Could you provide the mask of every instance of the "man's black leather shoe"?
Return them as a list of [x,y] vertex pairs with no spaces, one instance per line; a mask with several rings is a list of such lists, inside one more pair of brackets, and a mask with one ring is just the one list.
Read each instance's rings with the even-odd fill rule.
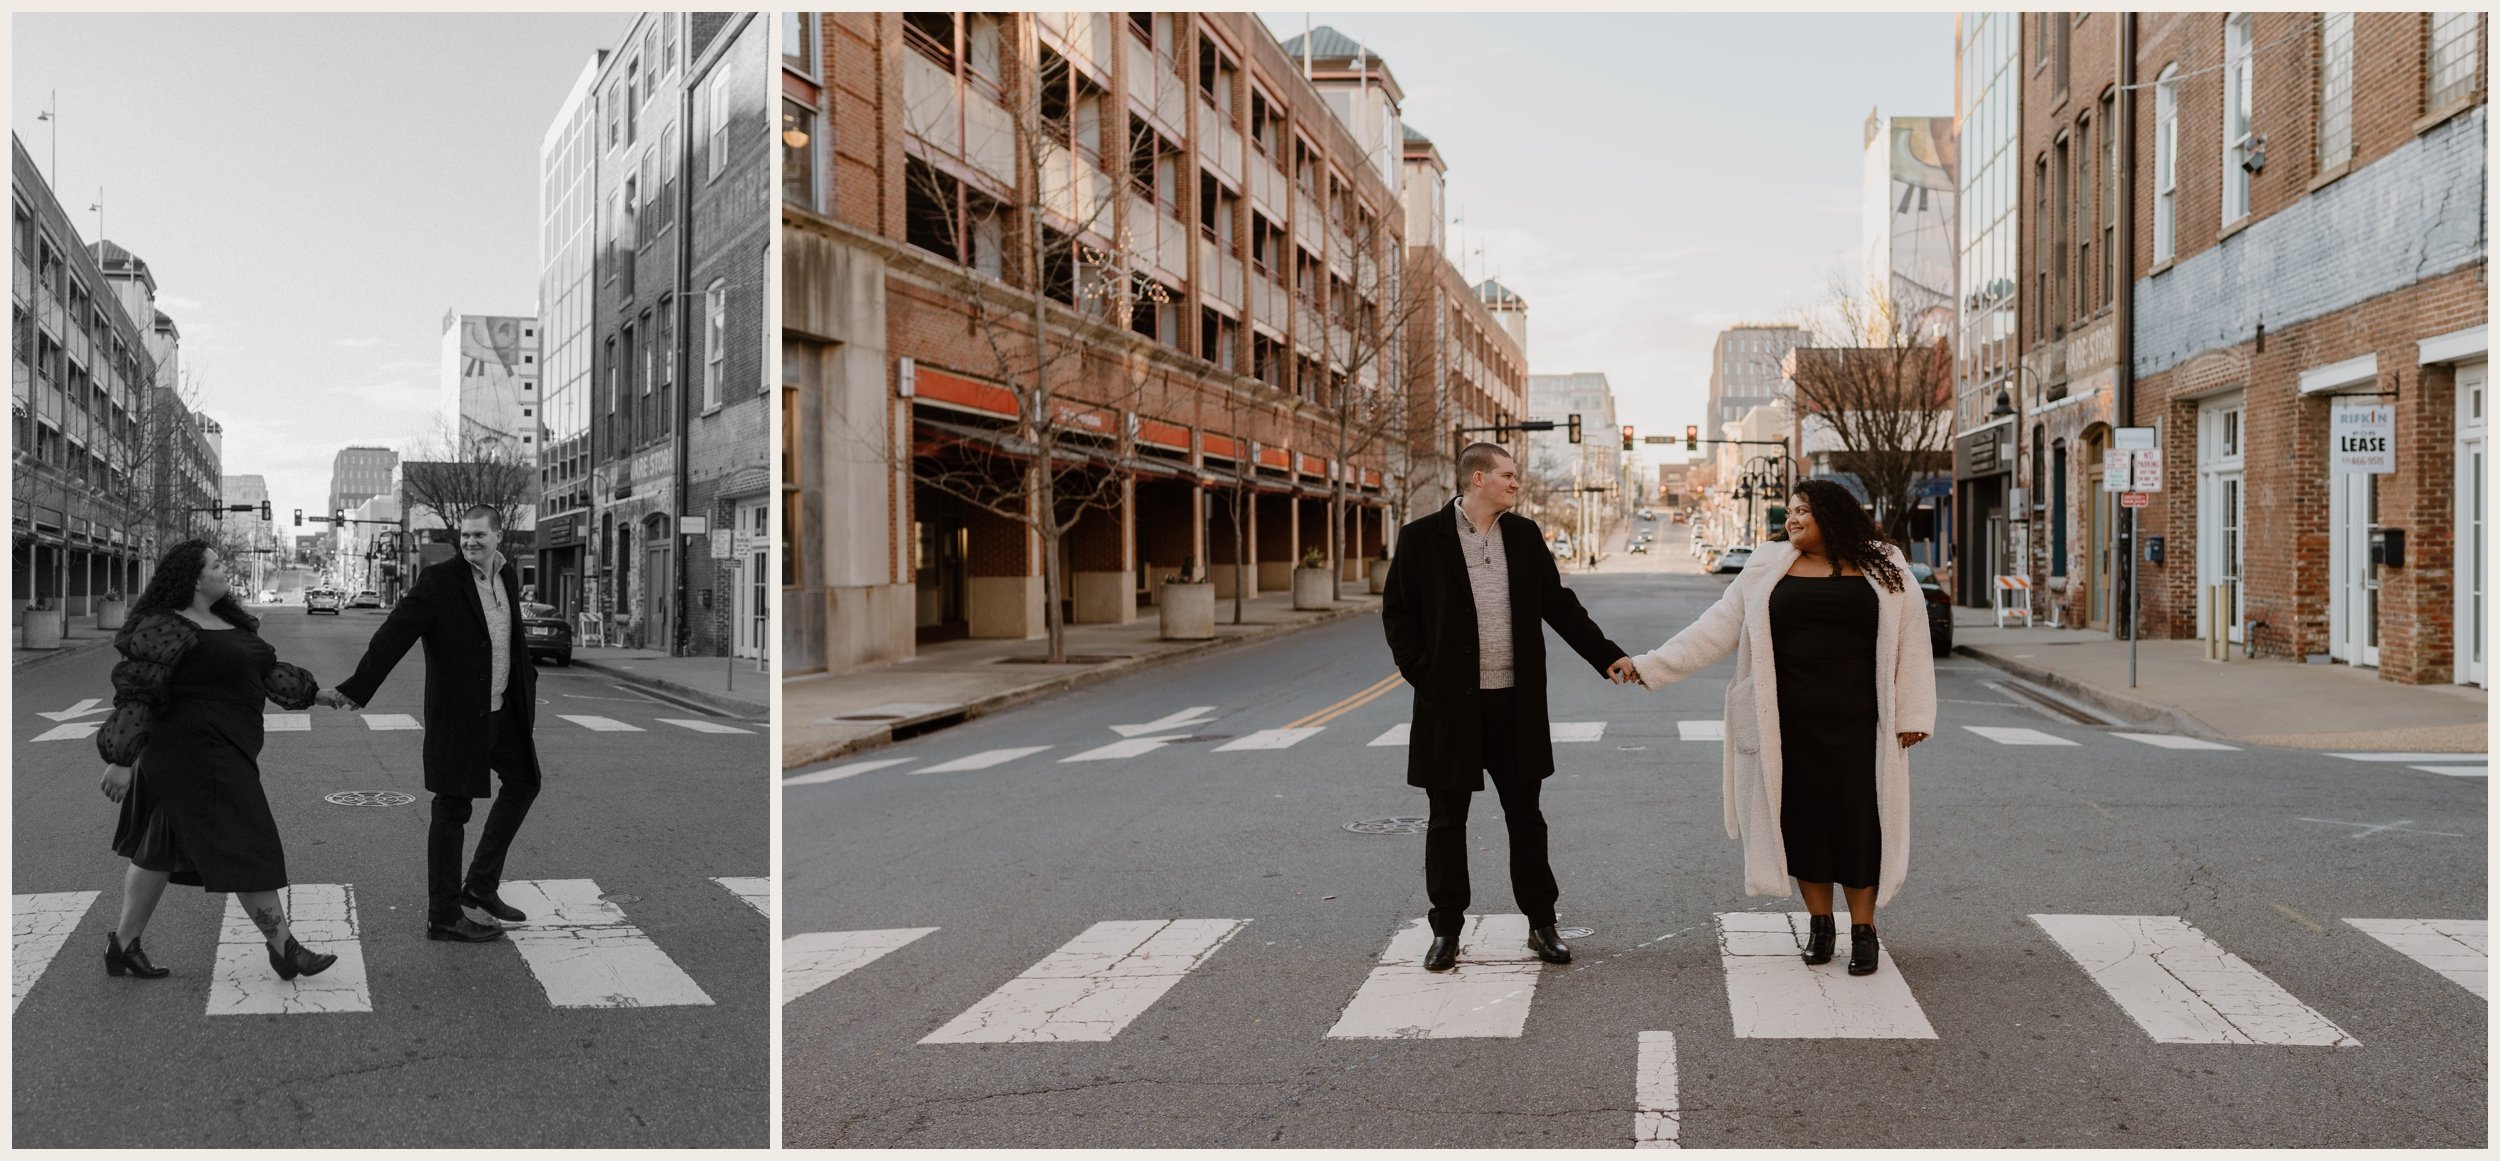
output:
[[1570,962],[1572,957],[1571,950],[1560,938],[1555,927],[1547,926],[1531,929],[1527,943],[1529,948],[1542,960],[1549,963],[1561,964]]
[[1424,959],[1424,968],[1429,971],[1445,971],[1453,969],[1456,965],[1459,942],[1458,936],[1435,936]]
[[505,924],[516,924],[526,921],[525,913],[504,903],[493,889],[482,892],[464,891],[459,898],[463,908],[474,908]]
[[462,915],[448,922],[429,922],[427,938],[432,940],[472,942],[483,942],[502,938],[504,933],[502,928],[480,924]]

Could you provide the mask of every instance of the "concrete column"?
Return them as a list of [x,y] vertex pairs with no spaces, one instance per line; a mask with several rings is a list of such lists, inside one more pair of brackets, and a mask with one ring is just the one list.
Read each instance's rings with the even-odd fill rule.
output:
[[966,602],[970,636],[977,638],[1033,639],[1046,635],[1039,539],[1026,524],[971,508],[967,520],[969,548]]
[[1125,475],[1117,486],[1119,501],[1112,511],[1095,510],[1084,513],[1076,527],[1067,532],[1070,584],[1071,624],[1126,623],[1136,618],[1133,595],[1135,515],[1137,496],[1135,478]]

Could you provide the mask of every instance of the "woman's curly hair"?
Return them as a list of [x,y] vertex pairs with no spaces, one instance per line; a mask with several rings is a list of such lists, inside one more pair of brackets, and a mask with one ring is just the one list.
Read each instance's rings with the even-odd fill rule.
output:
[[[207,540],[191,539],[173,545],[159,561],[148,586],[130,610],[130,620],[135,623],[141,616],[152,612],[175,613],[191,604],[198,581],[204,569],[207,554],[213,547]],[[247,629],[255,629],[259,620],[244,610],[230,590],[211,606],[211,611],[233,625]]]
[[[1878,579],[1888,592],[1903,592],[1903,575],[1886,551],[1889,545],[1868,514],[1847,489],[1834,481],[1820,478],[1802,481],[1792,489],[1792,496],[1805,501],[1828,555]],[[1785,529],[1774,534],[1773,539],[1787,540]]]

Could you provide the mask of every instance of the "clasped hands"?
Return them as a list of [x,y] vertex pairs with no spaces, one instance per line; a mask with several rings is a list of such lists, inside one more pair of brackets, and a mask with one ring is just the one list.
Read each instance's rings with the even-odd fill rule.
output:
[[315,704],[324,708],[339,709],[361,709],[361,705],[352,701],[336,689],[324,689],[316,695]]
[[[1646,687],[1646,683],[1640,676],[1634,662],[1628,656],[1619,658],[1608,666],[1606,673],[1610,681],[1616,684],[1638,684]],[[1897,737],[1900,745],[1906,749],[1926,740],[1930,735],[1923,732],[1910,731],[1899,733]]]

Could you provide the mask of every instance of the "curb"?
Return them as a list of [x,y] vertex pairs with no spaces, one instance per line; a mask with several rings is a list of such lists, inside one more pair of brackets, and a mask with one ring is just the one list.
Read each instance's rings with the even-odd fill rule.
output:
[[2141,725],[2163,728],[2171,732],[2208,739],[2223,739],[2226,735],[2181,710],[2099,688],[2034,665],[2029,665],[1981,647],[1956,645],[1952,652],[1974,659],[2022,679],[2046,687]]
[[[918,722],[952,718],[948,727],[1066,690],[1084,682],[1150,668],[1233,646],[1278,638],[1352,617],[1379,611],[1377,602],[1331,610],[1296,624],[1271,627],[1262,631],[1189,644],[1078,673],[1067,674],[1048,681],[995,694],[919,719],[893,723],[868,734],[806,750],[783,749],[781,767],[783,773],[896,742],[892,732],[895,726],[910,727]],[[910,736],[923,736],[918,730]]]
[[93,650],[110,646],[113,639],[109,636],[83,639],[75,644],[44,651],[31,653],[22,660],[16,655],[26,650],[13,650],[12,672],[16,673],[41,666],[64,658],[82,655]]
[[734,716],[770,718],[770,705],[709,692],[645,674],[575,657],[571,663],[572,667],[600,674],[626,684],[694,703],[716,712]]

